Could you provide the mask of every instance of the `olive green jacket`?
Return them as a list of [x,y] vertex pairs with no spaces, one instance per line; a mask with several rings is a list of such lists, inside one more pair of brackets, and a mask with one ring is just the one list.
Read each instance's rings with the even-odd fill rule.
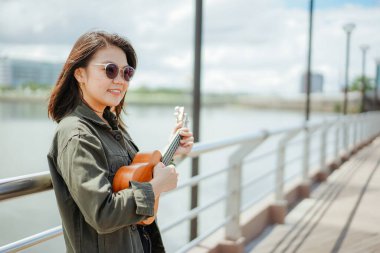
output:
[[[64,236],[67,252],[118,252],[139,253],[143,252],[140,236],[135,224],[140,221],[154,215],[154,194],[150,183],[131,182],[131,187],[115,193],[112,190],[112,182],[117,169],[124,165],[130,164],[138,149],[124,128],[113,129],[85,104],[81,102],[72,113],[61,120],[58,125],[48,157],[48,161],[54,189],[61,217]],[[152,242],[153,252],[165,252],[159,231],[155,222],[148,229]]]

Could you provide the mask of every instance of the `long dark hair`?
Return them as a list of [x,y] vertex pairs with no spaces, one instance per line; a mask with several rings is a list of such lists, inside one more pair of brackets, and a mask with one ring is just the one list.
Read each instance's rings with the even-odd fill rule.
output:
[[[116,34],[112,34],[104,31],[91,31],[82,35],[76,42],[73,47],[54,87],[51,93],[48,106],[48,116],[55,121],[59,123],[65,116],[72,112],[82,99],[82,94],[77,81],[74,76],[74,71],[78,68],[87,66],[91,58],[98,50],[107,46],[108,45],[113,45],[118,47],[124,51],[126,55],[128,64],[136,69],[137,61],[137,57],[134,49],[128,40]],[[120,118],[120,114],[123,109],[124,101],[125,97],[124,96],[119,105],[115,106],[115,113],[118,121]]]

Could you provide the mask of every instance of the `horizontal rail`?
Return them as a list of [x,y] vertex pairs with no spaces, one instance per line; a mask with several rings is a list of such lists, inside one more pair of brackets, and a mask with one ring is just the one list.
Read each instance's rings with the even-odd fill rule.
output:
[[246,182],[243,183],[241,188],[244,189],[250,186],[256,182],[257,182],[265,178],[266,177],[267,177],[275,172],[275,169],[271,169],[273,170],[270,170],[257,177],[255,177],[251,179]]
[[225,194],[211,201],[205,205],[192,209],[191,211],[184,215],[178,218],[172,222],[164,226],[160,229],[163,232],[165,232],[173,228],[174,226],[186,221],[192,219],[198,215],[198,214],[212,206],[226,199],[231,194]]
[[0,200],[4,200],[30,194],[48,190],[52,189],[51,177],[49,172],[39,172],[41,173],[36,173],[23,176],[14,177],[5,179],[0,179]]
[[269,190],[265,191],[256,198],[247,203],[240,208],[240,211],[243,212],[247,210],[248,208],[252,207],[252,206],[268,196],[274,191],[275,187],[276,186],[272,186]]
[[302,159],[304,157],[301,155],[299,156],[297,156],[293,158],[286,160],[284,164],[287,165],[289,165],[293,163]]
[[[209,178],[217,175],[228,171],[229,167],[228,167],[203,175],[198,175],[191,178],[178,186],[177,186],[176,190],[179,190],[186,187],[193,186],[197,184],[201,181],[205,180]],[[169,192],[165,194],[170,194],[170,192]]]
[[205,233],[193,240],[175,252],[177,253],[181,253],[189,251],[192,248],[197,245],[202,241],[212,234],[226,225],[232,218],[233,217],[227,217],[226,219],[221,222],[217,223],[217,225],[210,229]]
[[275,152],[277,152],[277,148],[273,148],[275,149],[272,149],[261,154],[257,155],[245,160],[245,163],[251,163],[258,160],[268,157],[269,157],[276,154]]
[[4,246],[0,246],[0,252],[17,252],[35,245],[62,235],[62,226],[58,226],[53,228],[26,238],[14,242],[6,245]]

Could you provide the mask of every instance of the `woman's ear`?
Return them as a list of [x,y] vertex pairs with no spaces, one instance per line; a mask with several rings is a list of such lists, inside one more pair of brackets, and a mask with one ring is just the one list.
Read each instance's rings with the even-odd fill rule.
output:
[[76,68],[74,72],[74,76],[77,81],[79,84],[84,83],[85,83],[85,80],[84,75],[85,77],[84,69],[82,68]]

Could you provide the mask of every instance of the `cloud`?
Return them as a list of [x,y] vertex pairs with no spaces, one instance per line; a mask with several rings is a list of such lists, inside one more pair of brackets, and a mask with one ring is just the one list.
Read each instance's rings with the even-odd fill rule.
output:
[[[139,64],[134,85],[157,85],[190,87],[193,71],[194,11],[195,7],[193,1],[156,1],[152,0],[136,1],[115,0],[110,2],[102,0],[84,1],[68,0],[64,1],[24,0],[0,1],[0,55],[5,55],[38,59],[65,60],[74,42],[82,33],[91,29],[102,29],[128,37],[136,49],[139,59]],[[280,1],[209,0],[204,3],[203,17],[202,88],[207,91],[233,92],[237,91],[263,93],[296,93],[299,89],[301,76],[306,67],[308,16],[306,2],[298,1],[296,6]],[[374,77],[374,58],[380,56],[380,36],[378,29],[380,22],[380,6],[367,4],[362,6],[347,4],[335,5],[316,9],[314,17],[313,50],[312,69],[324,75],[326,90],[333,92],[338,90],[343,81],[345,54],[345,35],[341,26],[347,22],[355,22],[357,26],[352,35],[350,77],[361,75],[361,54],[359,47],[362,43],[371,45],[367,58],[367,73]]]

